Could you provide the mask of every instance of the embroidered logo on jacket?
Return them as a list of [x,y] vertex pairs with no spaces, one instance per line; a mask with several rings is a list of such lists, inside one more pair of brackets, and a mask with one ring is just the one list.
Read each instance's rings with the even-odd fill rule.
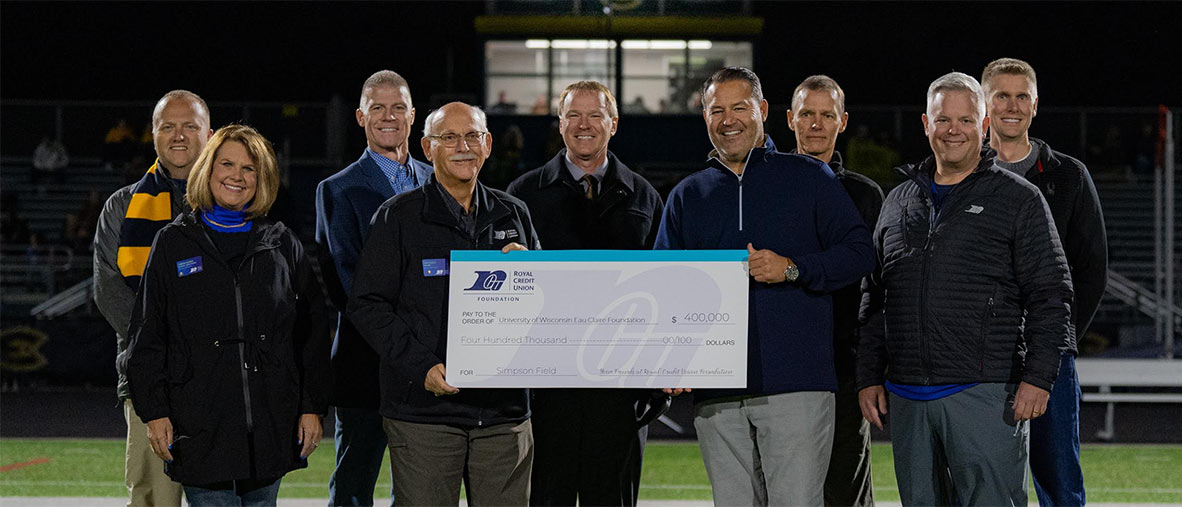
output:
[[967,209],[963,211],[974,214],[980,214],[984,209],[984,207],[977,205],[972,205]]

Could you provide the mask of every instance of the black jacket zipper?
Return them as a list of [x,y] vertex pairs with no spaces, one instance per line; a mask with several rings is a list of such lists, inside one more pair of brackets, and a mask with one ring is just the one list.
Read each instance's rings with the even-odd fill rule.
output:
[[242,365],[241,375],[242,381],[244,398],[246,423],[248,432],[253,431],[253,426],[252,405],[250,393],[250,386],[249,371],[251,367],[248,362],[245,355],[245,341],[243,311],[241,292],[237,274],[236,272],[234,283],[237,319],[238,339],[239,337],[238,349]]
[[[939,215],[935,208],[933,200],[929,197],[925,200],[929,213],[929,226],[923,247],[922,268],[923,275],[921,280],[920,303],[919,308],[927,308],[927,303],[929,264],[931,249],[932,238]],[[920,350],[924,373],[923,385],[930,385],[931,372],[928,340],[927,317],[921,315]]]

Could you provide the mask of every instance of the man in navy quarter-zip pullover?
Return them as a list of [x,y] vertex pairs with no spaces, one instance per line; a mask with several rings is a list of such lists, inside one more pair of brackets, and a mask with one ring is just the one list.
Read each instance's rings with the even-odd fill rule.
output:
[[656,249],[748,249],[750,276],[747,385],[745,389],[695,391],[695,425],[716,505],[821,505],[833,431],[836,374],[834,369],[832,303],[829,293],[860,279],[874,269],[873,247],[867,229],[852,201],[825,163],[811,157],[779,153],[762,128],[769,110],[758,77],[747,68],[729,67],[718,71],[702,86],[703,115],[713,147],[707,168],[687,177],[670,192],[655,244]]

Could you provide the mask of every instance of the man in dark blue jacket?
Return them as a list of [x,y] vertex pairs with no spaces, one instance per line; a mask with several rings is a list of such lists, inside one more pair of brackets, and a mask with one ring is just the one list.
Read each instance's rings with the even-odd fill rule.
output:
[[363,84],[359,108],[355,113],[358,123],[365,131],[367,146],[360,159],[320,183],[316,195],[316,237],[323,274],[334,306],[341,312],[332,351],[333,385],[331,401],[336,408],[336,466],[329,483],[329,505],[372,505],[374,487],[386,449],[386,440],[378,407],[378,358],[343,312],[352,288],[356,265],[374,213],[381,204],[392,196],[422,186],[432,174],[432,166],[409,157],[408,140],[415,113],[407,82],[395,72],[384,70],[373,74]]
[[[981,84],[986,95],[987,113],[991,120],[989,147],[996,152],[997,165],[1024,177],[1039,188],[1049,206],[1069,264],[1074,291],[1072,314],[1076,337],[1083,337],[1104,293],[1107,280],[1107,244],[1103,217],[1096,189],[1086,166],[1078,160],[1052,149],[1043,141],[1029,137],[1028,132],[1033,119],[1037,115],[1038,93],[1035,71],[1026,61],[1002,57],[984,68]],[[1061,359],[1058,376],[1044,415],[1032,421],[1030,427],[1030,466],[1037,496],[1041,505],[1085,505],[1086,499],[1080,462],[1079,407],[1081,392],[1075,366],[1076,344],[1074,340]]]
[[695,393],[695,427],[717,505],[821,505],[833,431],[836,376],[834,369],[832,303],[828,293],[848,285],[874,270],[874,254],[868,231],[852,202],[827,165],[812,157],[779,153],[762,129],[769,110],[757,76],[747,68],[729,67],[717,72],[703,84],[703,115],[714,150],[706,168],[685,178],[670,193],[654,248],[663,249],[748,249],[750,276],[747,388],[731,390],[700,390]]
[[[541,213],[532,216],[540,240],[549,250],[574,249],[652,249],[663,202],[654,188],[607,149],[618,123],[617,101],[605,85],[592,81],[580,81],[567,86],[560,96],[559,127],[565,146],[550,162],[521,176],[508,186],[508,192]],[[643,453],[648,431],[647,423],[657,416],[668,398],[658,391],[635,389],[532,389],[532,421],[535,438],[535,463],[531,487],[531,505],[636,505]]]

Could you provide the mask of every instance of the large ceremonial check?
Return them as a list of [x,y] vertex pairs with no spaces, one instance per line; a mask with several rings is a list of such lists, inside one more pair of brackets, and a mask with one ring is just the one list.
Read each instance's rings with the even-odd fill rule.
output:
[[595,250],[560,251],[453,251],[451,255],[447,361],[447,382],[458,387],[739,388],[746,387],[748,299],[747,251],[741,250],[651,251]]

